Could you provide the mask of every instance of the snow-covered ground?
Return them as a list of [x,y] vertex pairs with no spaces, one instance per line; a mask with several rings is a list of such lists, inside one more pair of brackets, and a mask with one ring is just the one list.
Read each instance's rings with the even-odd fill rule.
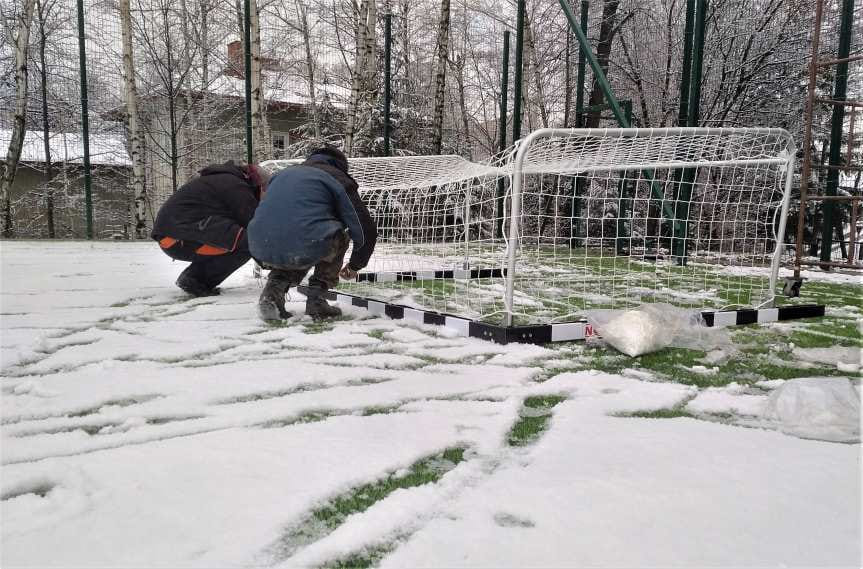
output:
[[[861,562],[861,446],[803,438],[800,429],[783,429],[779,411],[793,409],[806,389],[797,389],[783,408],[771,394],[783,381],[764,381],[759,389],[735,384],[704,389],[660,380],[634,368],[617,375],[583,369],[586,348],[575,344],[561,347],[505,346],[448,335],[445,330],[366,316],[362,310],[349,311],[347,319],[323,327],[298,316],[283,327],[266,327],[254,314],[259,288],[249,265],[227,280],[219,297],[188,299],[172,285],[180,268],[149,243],[2,242],[2,317],[2,503],[2,567],[152,567],[323,566],[369,551],[384,551],[378,562],[383,567],[859,566]],[[307,542],[285,543],[310,512],[364,484],[399,475],[418,461],[456,447],[466,449],[463,460],[434,483],[399,489]],[[531,445],[512,446],[506,441],[527,396],[560,395],[546,432]],[[661,419],[626,416],[659,409],[680,409],[682,417]],[[723,412],[741,418],[737,426],[698,418]],[[811,363],[855,354],[805,351]],[[301,315],[303,298],[296,294],[288,307]],[[855,440],[846,429],[836,440]],[[859,383],[854,401],[859,422]]]

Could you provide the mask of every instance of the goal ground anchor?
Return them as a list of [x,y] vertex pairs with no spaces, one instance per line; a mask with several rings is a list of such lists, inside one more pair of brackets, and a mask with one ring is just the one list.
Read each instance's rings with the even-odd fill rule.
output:
[[[328,291],[324,296],[328,300],[367,310],[370,315],[386,316],[395,320],[404,320],[416,323],[443,326],[454,331],[460,336],[480,338],[501,344],[516,343],[541,344],[556,342],[584,340],[597,334],[591,325],[585,321],[515,326],[502,326],[437,312],[429,311],[338,292]],[[756,309],[743,309],[724,311],[701,311],[705,325],[709,327],[720,327],[764,323],[825,316],[825,305],[805,304]],[[305,296],[309,287],[301,286],[296,290]]]

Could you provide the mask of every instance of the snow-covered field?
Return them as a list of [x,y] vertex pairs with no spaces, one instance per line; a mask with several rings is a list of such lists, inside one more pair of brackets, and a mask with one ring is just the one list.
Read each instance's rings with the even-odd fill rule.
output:
[[[447,335],[447,331],[349,312],[343,320],[322,326],[299,316],[284,326],[270,328],[257,320],[254,305],[260,290],[249,265],[225,282],[222,296],[190,300],[172,285],[180,269],[150,243],[2,242],[2,255],[2,471],[2,567],[304,567],[374,565],[385,567],[458,567],[859,566],[861,562],[861,458],[859,440],[859,348],[803,348],[770,358],[794,357],[814,371],[833,369],[832,385],[853,395],[842,402],[845,423],[808,427],[783,421],[817,380],[805,380],[782,401],[776,396],[784,381],[767,377],[707,387],[670,381],[598,347],[573,344],[550,347],[501,345]],[[709,379],[723,358],[715,354],[686,369]],[[303,298],[295,293],[288,308],[301,315]]]

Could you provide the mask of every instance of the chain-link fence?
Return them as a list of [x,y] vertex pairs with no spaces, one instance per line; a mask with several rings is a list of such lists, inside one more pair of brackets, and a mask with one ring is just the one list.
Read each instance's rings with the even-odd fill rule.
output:
[[[86,61],[93,237],[142,237],[162,201],[206,164],[228,160],[246,161],[251,147],[253,160],[301,156],[323,142],[339,145],[356,157],[390,154],[455,154],[481,161],[500,151],[504,31],[512,32],[506,113],[507,139],[511,144],[514,100],[518,86],[521,93],[521,134],[546,126],[618,126],[601,107],[606,101],[588,64],[579,74],[579,47],[558,0],[529,0],[525,2],[520,83],[516,76],[517,0],[257,0],[82,0]],[[0,0],[4,25],[0,45],[0,140],[11,141],[16,112],[15,48],[20,14],[33,2],[27,60],[26,131],[19,166],[8,197],[7,234],[19,237],[83,237],[87,235],[83,126],[77,2],[70,0]],[[799,142],[805,96],[804,76],[814,0],[709,1],[707,9],[699,124],[709,126],[777,126],[787,128]],[[587,16],[586,36],[618,99],[626,103],[634,127],[678,126],[686,6],[694,1],[645,3],[637,0],[570,1],[573,13]]]

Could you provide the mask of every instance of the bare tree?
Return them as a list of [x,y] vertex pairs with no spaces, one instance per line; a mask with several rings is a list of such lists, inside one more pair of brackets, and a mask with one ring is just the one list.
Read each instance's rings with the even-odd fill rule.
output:
[[57,1],[42,2],[37,0],[36,14],[39,27],[39,40],[38,45],[40,65],[39,71],[40,75],[40,86],[42,105],[43,144],[46,168],[46,176],[49,182],[46,188],[46,218],[48,237],[53,239],[55,235],[54,210],[54,190],[50,183],[55,174],[50,145],[50,128],[48,94],[48,78],[49,74],[46,55],[48,40],[48,34],[46,30],[46,23]]
[[310,109],[312,114],[313,130],[316,139],[321,139],[321,126],[319,120],[317,106],[317,98],[315,80],[315,64],[314,55],[311,46],[311,32],[308,21],[307,15],[307,11],[301,0],[295,0],[296,11],[305,50],[306,68],[308,80],[309,100]]
[[250,8],[250,19],[249,23],[251,44],[251,88],[252,92],[251,109],[251,114],[254,142],[254,161],[260,161],[269,158],[272,147],[272,140],[266,114],[266,105],[263,81],[262,68],[260,17],[257,2],[253,2]]
[[362,0],[356,11],[357,16],[355,28],[356,46],[356,53],[351,92],[351,100],[348,112],[347,131],[345,135],[345,150],[348,155],[353,155],[355,150],[355,140],[359,131],[370,126],[371,105],[375,97],[375,87],[374,83],[375,73],[376,4],[374,0]]
[[446,71],[448,56],[450,13],[450,0],[442,0],[436,45],[437,60],[434,85],[434,108],[432,134],[433,138],[432,146],[435,154],[440,154],[442,146],[444,105],[445,101]]
[[133,55],[133,42],[130,5],[130,0],[120,0],[120,15],[123,50],[123,57],[125,105],[128,129],[128,144],[132,167],[131,185],[133,192],[132,214],[134,225],[134,233],[136,238],[147,238],[146,210],[145,205],[147,200],[143,150],[143,140],[140,127],[140,119],[138,111],[138,96]]
[[15,57],[16,73],[15,77],[16,93],[16,98],[13,129],[9,147],[7,153],[2,178],[0,182],[0,201],[3,205],[4,211],[4,220],[3,237],[13,237],[13,229],[10,194],[22,150],[26,129],[26,117],[28,81],[28,57],[29,39],[32,21],[36,0],[26,0],[19,14],[15,44]]

